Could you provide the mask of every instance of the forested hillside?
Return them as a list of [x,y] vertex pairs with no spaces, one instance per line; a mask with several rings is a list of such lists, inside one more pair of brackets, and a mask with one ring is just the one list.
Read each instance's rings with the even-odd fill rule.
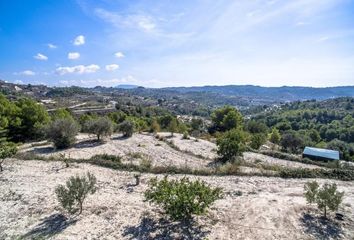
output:
[[285,104],[279,109],[264,113],[254,117],[255,120],[264,122],[269,127],[278,129],[282,134],[283,144],[294,145],[294,151],[300,151],[305,146],[314,146],[340,150],[344,159],[349,160],[354,160],[354,98],[338,98],[322,101],[314,101],[296,102]]

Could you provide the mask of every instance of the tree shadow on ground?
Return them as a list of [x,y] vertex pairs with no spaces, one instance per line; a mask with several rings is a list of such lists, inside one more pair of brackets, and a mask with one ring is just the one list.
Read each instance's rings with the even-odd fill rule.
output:
[[120,136],[113,137],[112,140],[118,140],[122,141],[126,140],[130,138],[130,136],[118,135]]
[[192,220],[184,222],[173,222],[164,218],[161,218],[156,220],[149,216],[142,216],[140,223],[136,226],[127,226],[124,231],[122,235],[125,237],[129,237],[129,239],[148,240],[150,239],[165,240],[183,239],[188,240],[199,240],[204,239],[211,232],[203,229],[203,227]]
[[27,152],[30,152],[28,153],[39,154],[46,154],[53,153],[55,150],[55,148],[51,146],[47,146],[43,147],[36,147],[32,150]]
[[301,217],[300,219],[301,223],[304,228],[305,233],[309,234],[313,236],[317,239],[340,239],[343,235],[343,231],[341,226],[340,223],[336,222],[337,221],[331,219],[327,219],[321,216],[314,216],[310,214],[306,213],[304,213]]
[[106,143],[106,142],[102,140],[100,141],[99,141],[96,139],[91,139],[83,141],[82,141],[78,143],[73,147],[79,149],[86,148],[90,148],[102,145]]
[[64,215],[56,213],[44,218],[42,222],[35,227],[30,231],[21,237],[21,239],[30,239],[47,238],[63,231],[68,227],[73,224],[77,222],[77,220],[75,219],[69,219],[64,216]]

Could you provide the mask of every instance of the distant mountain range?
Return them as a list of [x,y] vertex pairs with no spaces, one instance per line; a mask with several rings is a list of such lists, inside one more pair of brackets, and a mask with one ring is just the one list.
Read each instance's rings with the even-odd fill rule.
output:
[[98,86],[93,88],[73,87],[50,87],[43,85],[19,84],[15,84],[0,80],[0,92],[7,94],[19,94],[37,97],[70,96],[77,94],[82,95],[97,93],[125,92],[133,95],[148,96],[156,98],[166,98],[181,97],[195,101],[208,101],[217,102],[220,104],[234,104],[234,102],[247,104],[251,103],[257,105],[267,103],[275,103],[300,100],[309,100],[313,99],[320,100],[342,97],[354,97],[354,86],[346,86],[319,88],[307,87],[290,87],[286,86],[280,87],[265,87],[250,85],[236,85],[214,86],[177,87],[159,88],[145,88],[137,85],[129,84],[123,84],[110,88]]
[[189,87],[177,87],[163,88],[165,89],[175,91],[182,93],[199,92],[209,92],[221,94],[229,96],[233,96],[252,97],[258,98],[263,97],[269,99],[276,99],[284,101],[304,100],[315,99],[321,100],[326,99],[340,97],[354,97],[354,86],[327,87],[325,88],[301,87],[290,87],[286,86],[280,87],[265,87],[249,85],[228,85],[224,86],[211,86]]
[[127,89],[134,89],[140,87],[138,85],[126,84],[122,84],[118,85],[114,88]]

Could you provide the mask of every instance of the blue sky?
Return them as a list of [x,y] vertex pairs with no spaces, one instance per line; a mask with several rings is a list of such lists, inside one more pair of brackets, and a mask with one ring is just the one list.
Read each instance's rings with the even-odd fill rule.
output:
[[317,87],[347,85],[354,85],[354,1],[350,0],[212,0],[49,0],[33,0],[29,1],[17,0],[0,0],[0,78],[9,82],[43,84],[62,86],[74,85],[83,86],[114,86],[120,84],[134,84],[150,87],[242,84],[249,84],[265,86],[313,86]]

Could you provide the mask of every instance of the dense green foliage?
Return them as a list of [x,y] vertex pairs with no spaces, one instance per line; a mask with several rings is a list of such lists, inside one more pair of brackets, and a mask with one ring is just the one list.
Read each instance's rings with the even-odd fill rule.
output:
[[79,127],[77,123],[71,118],[57,118],[59,119],[53,121],[49,126],[47,129],[47,138],[51,140],[54,144],[55,147],[59,149],[67,148],[71,146],[75,143],[75,138],[78,133],[79,129]]
[[75,214],[78,210],[80,215],[83,209],[83,205],[84,201],[88,195],[95,193],[96,189],[96,181],[97,183],[96,177],[92,174],[88,172],[85,176],[79,177],[81,176],[72,176],[67,180],[65,185],[58,185],[55,190],[58,200],[62,207],[67,210],[71,214]]
[[7,131],[6,132],[6,137],[10,140],[17,141],[21,141],[29,139],[35,139],[40,138],[44,136],[43,128],[50,120],[50,118],[44,107],[40,105],[35,101],[30,99],[24,98],[20,99],[16,101],[10,101],[0,94],[0,129]]
[[299,153],[304,146],[310,146],[326,148],[340,151],[342,160],[354,161],[354,98],[338,98],[319,102],[315,101],[296,102],[283,105],[280,109],[276,109],[256,116],[254,119],[258,121],[263,122],[269,127],[278,129],[282,135],[280,143],[285,151]]
[[246,133],[239,129],[233,129],[229,131],[228,131],[223,135],[217,139],[217,148],[218,146],[217,152],[219,156],[220,156],[222,161],[226,162],[227,161],[234,161],[237,156],[241,156],[242,154],[246,149]]
[[160,205],[165,211],[169,215],[175,220],[190,219],[194,215],[199,215],[204,214],[206,210],[211,204],[222,196],[222,190],[219,188],[213,188],[209,186],[204,182],[199,180],[191,181],[187,178],[183,178],[180,180],[168,180],[167,177],[159,181],[157,178],[150,180],[149,184],[149,188],[145,193],[145,197],[147,201]]
[[17,148],[15,144],[14,143],[2,142],[0,145],[0,172],[4,171],[2,166],[3,162],[6,158],[12,157],[17,152]]
[[221,132],[230,130],[234,128],[241,128],[243,123],[243,118],[240,112],[236,109],[230,106],[225,106],[225,107],[218,109],[215,110],[211,115],[211,119],[213,123],[213,124],[210,129],[210,132],[221,131]]
[[341,192],[337,191],[337,186],[335,183],[331,184],[326,183],[320,188],[318,183],[315,181],[311,182],[307,182],[304,187],[305,192],[304,193],[306,199],[308,203],[316,203],[318,208],[324,212],[324,217],[327,217],[327,212],[328,210],[333,211],[337,211],[339,206],[343,200],[344,192]]

